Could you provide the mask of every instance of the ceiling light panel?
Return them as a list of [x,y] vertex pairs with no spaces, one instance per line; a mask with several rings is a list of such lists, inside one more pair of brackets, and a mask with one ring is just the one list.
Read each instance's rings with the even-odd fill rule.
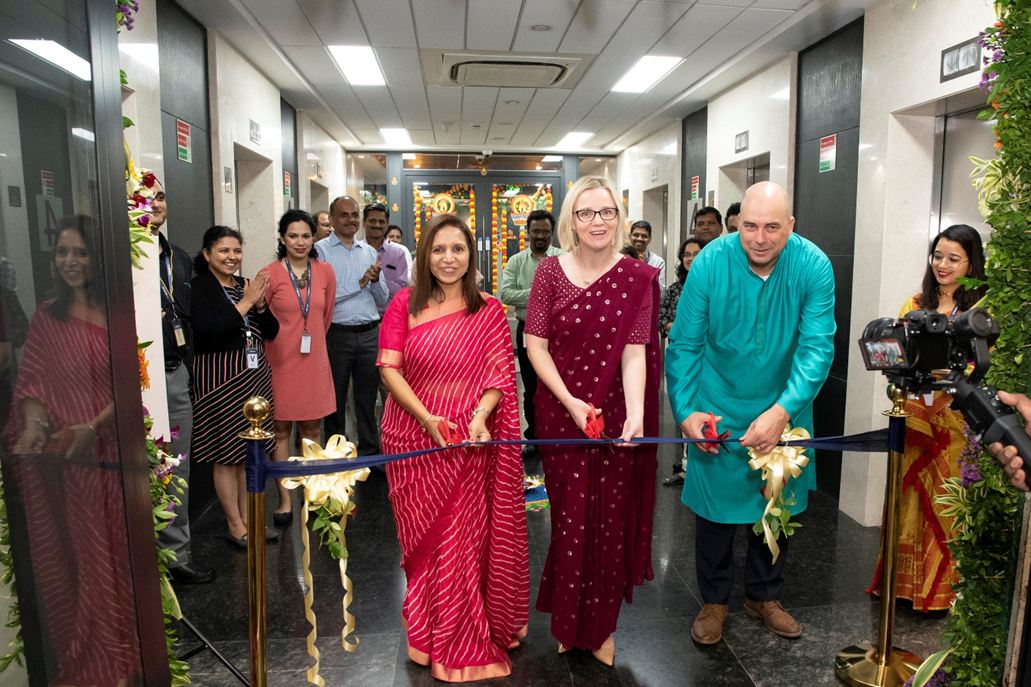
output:
[[368,46],[342,46],[332,45],[327,48],[339,68],[351,86],[382,86],[387,84],[372,48]]
[[573,149],[583,147],[584,143],[594,136],[594,132],[569,132],[553,147],[563,149]]
[[644,93],[661,80],[683,62],[683,58],[671,56],[659,56],[645,55],[612,87],[612,92],[627,93]]
[[11,43],[31,53],[83,81],[91,81],[91,67],[89,62],[53,40],[9,39]]
[[378,131],[386,144],[393,146],[411,146],[412,142],[410,137],[408,131],[402,128],[382,128]]

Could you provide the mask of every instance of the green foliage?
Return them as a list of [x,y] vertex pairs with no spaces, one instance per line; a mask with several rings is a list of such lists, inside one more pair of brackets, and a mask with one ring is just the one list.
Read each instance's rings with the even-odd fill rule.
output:
[[312,531],[320,536],[320,546],[328,549],[334,560],[347,559],[347,551],[344,545],[343,532],[340,521],[354,513],[354,503],[350,500],[344,503],[331,497],[326,499],[325,503],[318,505],[314,503],[309,503],[309,510],[315,517],[312,526]]
[[0,657],[0,674],[8,669],[13,662],[23,666],[24,644],[22,636],[20,617],[16,594],[14,575],[13,560],[10,550],[10,535],[6,507],[6,502],[3,496],[3,490],[2,479],[0,479],[0,567],[3,571],[0,581],[0,587],[6,589],[11,602],[8,612],[6,627],[16,629],[16,635],[9,645],[10,651],[6,654]]

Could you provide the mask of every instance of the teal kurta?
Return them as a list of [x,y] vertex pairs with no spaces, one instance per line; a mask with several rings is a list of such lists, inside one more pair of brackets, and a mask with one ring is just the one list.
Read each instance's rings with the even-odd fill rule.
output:
[[[770,276],[765,281],[751,270],[737,232],[711,241],[692,264],[678,307],[666,356],[667,387],[675,419],[679,424],[695,410],[724,416],[717,428],[739,438],[759,415],[777,403],[789,413],[792,426],[803,426],[812,433],[812,403],[827,377],[834,353],[834,282],[831,262],[813,242],[792,233]],[[766,505],[760,494],[760,472],[749,469],[747,450],[728,443],[730,453],[706,454],[690,446],[682,501],[697,514],[715,523],[754,523],[760,518]],[[816,487],[813,462],[789,485],[797,504],[790,509],[796,514],[806,509],[808,490]]]

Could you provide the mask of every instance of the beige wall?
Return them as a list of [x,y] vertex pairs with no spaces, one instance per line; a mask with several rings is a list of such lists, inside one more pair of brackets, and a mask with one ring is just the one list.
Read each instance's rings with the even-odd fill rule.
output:
[[302,179],[299,188],[299,194],[300,208],[313,213],[328,210],[328,204],[336,197],[344,194],[346,185],[344,166],[345,162],[345,151],[339,143],[302,111],[298,111],[297,125],[299,160],[299,168]]
[[[745,160],[766,153],[770,154],[770,180],[780,184],[793,193],[795,133],[795,94],[797,55],[792,55],[743,81],[710,100],[708,105],[706,183],[708,190],[715,190],[715,207],[724,208],[741,199],[745,189],[743,169]],[[735,153],[735,136],[745,131],[749,132],[749,148],[741,153]],[[708,205],[708,191],[705,200]]]
[[[214,213],[215,223],[239,228],[245,240],[242,274],[249,278],[274,258],[277,243],[276,224],[283,211],[280,91],[217,31],[208,30],[208,60],[211,118]],[[232,193],[225,192],[223,171],[225,167],[239,170]],[[260,125],[260,142],[251,141],[250,121]]]
[[[882,0],[868,8],[865,23],[856,234],[851,331],[849,341],[856,341],[866,323],[880,316],[894,316],[907,298],[917,291],[923,273],[931,208],[935,102],[975,88],[981,76],[977,73],[939,84],[940,51],[971,38],[995,20],[990,4],[976,2],[905,2]],[[885,474],[885,456],[877,454],[844,454],[839,508],[864,525],[880,524]],[[881,411],[888,407],[883,376],[866,371],[858,355],[850,355],[845,431],[852,434],[885,426]],[[929,105],[913,114],[912,108]]]
[[[629,204],[628,221],[648,219],[653,226],[653,237],[649,250],[662,256],[667,262],[666,281],[673,279],[673,270],[680,233],[681,157],[681,123],[677,121],[619,154],[616,161],[616,189],[619,194],[625,189],[629,189]],[[655,218],[657,212],[661,214],[660,200],[650,200],[658,195],[658,189],[667,186],[668,194],[666,218],[666,252],[662,250],[663,241],[662,232]]]

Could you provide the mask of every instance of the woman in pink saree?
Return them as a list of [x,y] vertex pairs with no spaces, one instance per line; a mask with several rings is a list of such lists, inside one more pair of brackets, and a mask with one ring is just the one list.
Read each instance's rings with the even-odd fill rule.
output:
[[[510,675],[512,665],[507,653],[525,636],[528,617],[528,556],[520,448],[516,445],[453,449],[390,463],[386,469],[408,587],[402,613],[411,660],[431,667],[432,677],[453,683]],[[519,439],[519,422],[511,336],[501,303],[476,289],[475,247],[469,229],[456,215],[437,215],[422,233],[417,259],[415,285],[396,294],[382,320],[378,362],[383,380],[390,391],[383,417],[382,440],[385,453],[399,453],[455,443],[455,435],[479,441]]]
[[[656,436],[658,429],[658,270],[619,252],[624,242],[624,214],[609,181],[601,177],[583,177],[570,188],[559,216],[558,231],[565,255],[541,260],[529,296],[526,324],[527,350],[540,381],[535,403],[539,439],[571,439],[582,437],[589,414],[600,415],[611,437]],[[560,653],[570,648],[590,649],[599,661],[612,666],[615,650],[613,637],[622,601],[632,602],[633,587],[652,577],[651,543],[656,465],[656,446],[589,447],[544,445],[540,449],[551,507],[552,534],[536,608],[552,615],[552,633],[558,640]]]

